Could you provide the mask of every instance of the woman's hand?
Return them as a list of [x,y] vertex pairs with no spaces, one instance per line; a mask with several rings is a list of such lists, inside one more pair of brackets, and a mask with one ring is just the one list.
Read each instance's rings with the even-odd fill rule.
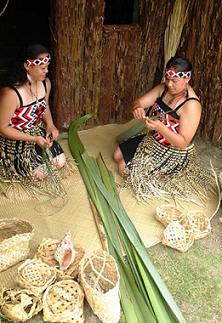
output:
[[51,146],[50,140],[41,136],[35,136],[34,139],[35,144],[39,145],[42,149],[45,145]]
[[47,126],[46,131],[46,138],[50,140],[52,142],[58,138],[59,134],[59,132],[57,128],[53,125],[49,126]]
[[135,108],[133,111],[133,115],[135,119],[140,119],[140,120],[144,119],[145,115],[145,112],[143,108],[139,107]]
[[147,127],[152,130],[160,131],[161,127],[162,126],[163,126],[162,122],[158,120],[154,120],[148,117],[144,117],[144,121],[146,126]]

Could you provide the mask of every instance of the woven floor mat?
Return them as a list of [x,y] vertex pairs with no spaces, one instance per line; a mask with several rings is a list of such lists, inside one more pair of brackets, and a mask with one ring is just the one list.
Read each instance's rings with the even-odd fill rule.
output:
[[[42,238],[50,238],[61,239],[68,230],[70,229],[74,243],[81,245],[87,251],[91,251],[101,247],[101,245],[83,181],[77,169],[76,168],[73,175],[63,181],[64,186],[67,193],[67,199],[62,199],[30,200],[26,196],[18,197],[17,201],[7,199],[3,197],[0,198],[0,218],[11,218],[15,217],[28,220],[34,225],[34,236],[31,242],[31,250],[32,256],[36,251],[36,249]],[[160,242],[163,230],[163,226],[154,218],[155,210],[156,206],[167,201],[156,200],[145,203],[138,202],[127,190],[122,190],[120,195],[123,205],[136,227],[147,248]],[[115,141],[116,136],[126,129],[126,125],[111,125],[100,126],[80,132],[80,137],[88,153],[95,157],[101,152],[107,166],[113,173],[116,182],[121,182],[121,178],[118,176],[116,166],[112,158],[112,154],[116,144]],[[0,273],[0,287],[4,286],[13,287],[17,265],[12,268]],[[218,196],[210,196],[209,202],[204,209],[210,219],[218,208]],[[71,157],[68,147],[67,140],[62,140],[61,143],[67,156]],[[186,210],[197,208],[197,206],[190,203],[185,203],[181,206]]]

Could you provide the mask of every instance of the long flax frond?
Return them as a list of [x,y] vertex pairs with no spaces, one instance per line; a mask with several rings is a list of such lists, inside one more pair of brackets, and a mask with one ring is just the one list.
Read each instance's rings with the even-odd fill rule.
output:
[[105,165],[101,157],[96,160],[85,152],[84,148],[77,134],[78,126],[91,117],[88,115],[71,124],[69,131],[69,145],[74,158],[75,158],[89,194],[102,220],[107,237],[109,251],[116,259],[121,276],[120,285],[121,304],[127,322],[133,323],[160,322],[162,323],[185,322],[184,318],[175,303],[172,297],[148,256],[147,251],[136,230],[125,211],[119,198],[112,174]]

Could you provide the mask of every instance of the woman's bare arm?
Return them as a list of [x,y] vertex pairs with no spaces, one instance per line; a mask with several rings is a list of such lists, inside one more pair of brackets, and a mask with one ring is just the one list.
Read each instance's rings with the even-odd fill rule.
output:
[[51,83],[49,79],[47,77],[46,82],[47,89],[46,94],[46,111],[44,115],[43,120],[45,121],[46,125],[46,129],[47,135],[45,136],[49,137],[53,137],[50,139],[55,140],[57,139],[59,135],[59,131],[58,130],[55,126],[53,122],[53,121],[50,109],[49,102],[49,97],[51,89]]
[[202,111],[201,105],[198,101],[194,100],[189,100],[180,110],[180,124],[179,133],[175,133],[166,127],[161,121],[157,120],[153,120],[149,118],[146,118],[146,123],[147,127],[153,130],[159,131],[163,136],[165,138],[171,143],[171,145],[182,149],[186,148],[192,140],[197,130],[200,121],[201,115],[201,109]]
[[153,105],[158,97],[161,95],[164,89],[165,85],[163,84],[159,84],[144,95],[141,97],[135,100],[133,103],[132,109],[133,113],[135,119],[143,119],[145,116],[145,109]]

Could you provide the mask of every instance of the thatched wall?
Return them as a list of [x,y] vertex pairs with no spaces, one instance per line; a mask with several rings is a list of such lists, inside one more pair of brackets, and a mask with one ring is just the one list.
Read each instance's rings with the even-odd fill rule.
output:
[[201,100],[203,108],[203,113],[199,132],[202,137],[222,145],[222,23],[222,7],[221,0],[195,0],[189,13],[182,37],[181,46],[178,51],[180,53],[188,57],[192,62],[194,67],[194,71],[192,83]]
[[[53,20],[52,24],[52,44],[54,56],[53,71],[53,104],[56,109],[54,115],[58,127],[62,130],[66,129],[71,121],[78,117],[87,113],[96,113],[90,124],[103,124],[111,122],[120,122],[132,118],[129,111],[131,102],[161,80],[163,67],[163,47],[164,33],[168,16],[173,7],[174,0],[140,0],[140,20],[138,25],[116,25],[109,26],[103,24],[104,12],[104,0],[96,0],[92,2],[86,0],[66,1],[53,0],[52,5]],[[217,142],[221,141],[222,104],[220,99],[221,87],[221,78],[222,34],[221,30],[222,8],[219,0],[193,0],[186,24],[183,31],[181,45],[177,52],[185,55],[193,62],[194,68],[193,84],[203,103],[203,117],[201,121],[200,133],[203,137]]]
[[92,123],[97,124],[123,121],[132,118],[129,111],[131,102],[137,97],[152,87],[158,60],[161,52],[162,35],[165,28],[170,6],[163,0],[141,0],[140,15],[140,25],[103,25],[104,5],[104,0],[96,0],[92,2],[81,0],[74,1],[70,0],[59,1],[55,0],[52,4],[53,19],[51,24],[52,34],[52,44],[54,56],[54,61],[52,65],[54,99],[53,104],[56,108],[54,115],[57,125],[62,130],[66,129],[72,120],[86,113],[96,113]]

